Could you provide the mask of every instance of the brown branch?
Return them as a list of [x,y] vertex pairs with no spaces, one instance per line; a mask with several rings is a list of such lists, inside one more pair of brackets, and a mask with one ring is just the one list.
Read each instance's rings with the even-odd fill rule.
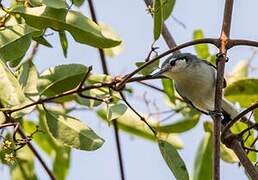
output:
[[187,42],[177,46],[176,47],[169,50],[163,53],[158,56],[155,57],[149,61],[145,63],[129,74],[125,76],[121,82],[117,85],[116,89],[119,90],[124,87],[124,86],[130,79],[132,77],[144,68],[149,65],[153,63],[159,59],[168,55],[174,52],[183,48],[184,48],[198,44],[208,43],[211,44],[216,45],[214,46],[219,47],[220,43],[218,39],[210,38],[202,38],[204,39],[200,39]]
[[[162,32],[161,31],[163,38],[170,49],[171,49],[177,46],[177,45],[174,39],[168,29],[165,23],[163,23]],[[145,3],[147,7],[151,6],[152,8],[153,4],[153,1],[151,0],[144,0]]]
[[248,113],[257,108],[258,108],[258,102],[255,103],[251,106],[246,109],[240,113],[225,126],[222,131],[221,137],[224,138],[225,136],[225,132],[229,130],[238,120],[242,118]]
[[47,102],[51,102],[53,100],[63,97],[75,94],[79,94],[80,93],[88,90],[93,89],[104,87],[111,87],[115,82],[115,81],[111,83],[105,83],[95,84],[91,86],[87,86],[83,88],[80,89],[76,88],[72,90],[65,92],[61,94],[56,95],[48,98],[43,99],[39,99],[38,101],[28,104],[18,108],[12,109],[5,109],[3,108],[0,110],[8,114],[28,108],[35,105],[42,104]]
[[[234,0],[226,0],[225,3],[223,23],[220,38],[220,55],[218,59],[217,66],[217,80],[216,84],[215,107],[215,111],[217,112],[221,112],[222,92],[224,78],[223,78],[226,59],[227,50],[233,43],[228,45],[230,33],[231,21],[233,6]],[[229,131],[228,131],[224,133],[226,137],[230,137],[231,142],[230,143],[230,147],[235,153],[238,157],[241,163],[252,179],[258,179],[258,173],[256,169],[246,155],[246,153],[239,142],[237,137],[236,137]],[[217,180],[220,176],[219,175],[219,141],[218,139],[220,135],[217,131],[220,131],[220,126],[221,118],[218,114],[214,120],[214,133],[215,139],[214,144],[216,153],[215,151],[214,156],[215,154],[214,163],[214,172],[213,178]]]
[[240,143],[237,139],[233,139],[231,146],[231,150],[232,148],[234,152],[237,156],[241,163],[252,179],[258,179],[257,170],[256,168],[248,158],[246,155],[246,153],[242,147]]
[[32,50],[32,51],[28,59],[32,59],[31,60],[34,58],[38,51],[39,43],[37,42],[36,41],[34,45],[33,43]]
[[[51,180],[55,180],[56,179],[54,175],[51,171],[47,166],[43,159],[42,158],[34,147],[31,143],[32,142],[28,141],[26,142],[28,146],[33,153],[39,161],[40,163],[43,167],[51,179]],[[21,136],[22,138],[26,139],[27,137],[24,132],[23,132],[21,128],[18,128],[18,132]]]
[[247,46],[258,47],[258,41],[245,40],[241,39],[232,39],[230,40],[229,40],[227,45],[227,49],[229,49],[235,46],[243,46],[241,45]]
[[232,16],[233,4],[234,0],[226,0],[225,3],[224,11],[224,15],[220,38],[219,54],[217,57],[217,78],[216,82],[215,99],[215,112],[216,112],[213,117],[214,121],[214,131],[213,135],[214,139],[213,144],[214,149],[213,154],[213,179],[215,180],[219,180],[220,178],[220,138],[221,124],[222,120],[221,115],[220,116],[222,110],[221,106],[222,102],[223,90],[222,92],[223,87],[224,77],[225,63],[227,59],[226,54],[227,56],[227,43],[230,35],[231,21]]
[[168,78],[164,76],[160,76],[154,77],[151,75],[145,75],[147,76],[143,76],[133,77],[128,80],[127,83],[136,82],[138,82],[146,80],[151,80],[163,78]]
[[[120,139],[118,130],[117,121],[115,118],[112,122],[114,126],[114,131],[116,143],[116,148],[117,148],[120,171],[120,174],[121,180],[125,180],[125,175],[124,171],[121,147]],[[109,74],[108,69],[106,62],[106,58],[103,49],[98,49],[99,51],[100,58],[102,66],[102,67],[104,74]],[[98,23],[96,15],[94,6],[92,0],[88,0],[89,7],[92,18],[95,23]]]

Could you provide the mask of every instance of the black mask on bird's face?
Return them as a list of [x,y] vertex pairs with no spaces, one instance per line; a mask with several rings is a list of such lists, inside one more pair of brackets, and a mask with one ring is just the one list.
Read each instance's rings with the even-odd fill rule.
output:
[[154,74],[153,77],[156,77],[160,75],[166,75],[166,73],[179,73],[185,71],[185,70],[190,64],[190,62],[194,61],[196,57],[196,56],[189,53],[182,53],[178,54],[174,54],[166,59],[162,64],[160,71]]

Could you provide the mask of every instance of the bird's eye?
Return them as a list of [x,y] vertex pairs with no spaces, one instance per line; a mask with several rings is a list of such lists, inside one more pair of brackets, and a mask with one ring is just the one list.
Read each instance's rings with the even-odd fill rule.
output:
[[173,66],[174,66],[176,61],[174,60],[172,61],[170,61],[170,65]]
[[186,57],[182,57],[182,60],[185,60],[187,63],[188,59]]

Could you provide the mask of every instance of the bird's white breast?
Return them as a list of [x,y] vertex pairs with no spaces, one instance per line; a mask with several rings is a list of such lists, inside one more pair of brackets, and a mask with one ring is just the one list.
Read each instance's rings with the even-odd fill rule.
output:
[[189,67],[187,68],[183,71],[175,73],[171,72],[170,73],[171,78],[175,81],[176,88],[179,94],[190,100],[195,107],[203,111],[208,113],[210,111],[214,110],[214,106],[215,86],[215,78],[216,74],[214,68],[204,63],[198,63],[200,64],[195,64],[194,67]]

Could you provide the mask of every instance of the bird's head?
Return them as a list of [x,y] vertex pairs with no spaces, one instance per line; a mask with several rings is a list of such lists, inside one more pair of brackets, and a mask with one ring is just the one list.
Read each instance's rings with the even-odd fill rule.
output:
[[197,60],[197,57],[195,55],[188,53],[176,53],[178,54],[173,54],[173,55],[169,57],[163,62],[159,71],[152,76],[154,77],[158,77],[156,76],[162,75],[170,77],[172,75],[170,74],[175,74],[185,72],[188,67],[195,61]]

